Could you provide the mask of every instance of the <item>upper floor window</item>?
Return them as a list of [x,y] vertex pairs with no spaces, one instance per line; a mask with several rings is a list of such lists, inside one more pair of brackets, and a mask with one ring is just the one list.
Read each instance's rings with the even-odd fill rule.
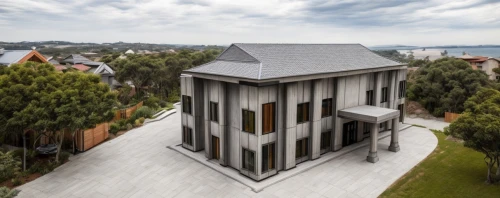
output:
[[381,91],[381,103],[387,102],[388,100],[388,91],[387,87],[383,87]]
[[321,116],[324,117],[332,116],[333,107],[332,106],[332,100],[333,102],[332,98],[327,98],[329,99],[323,99],[322,102],[322,107]]
[[192,112],[191,105],[192,107],[191,96],[182,95],[182,111],[185,113],[191,114]]
[[210,102],[210,108],[209,106],[210,112],[209,110],[210,114],[209,117],[211,121],[219,122],[218,121],[218,103],[212,102]]
[[309,121],[309,104],[308,102],[306,103],[298,104],[297,107],[297,123],[301,123]]
[[275,103],[268,103],[262,105],[262,134],[266,134],[268,133],[275,132]]
[[374,105],[373,98],[373,90],[370,90],[366,92],[366,104],[369,105]]
[[254,111],[244,110],[242,112],[242,129],[243,131],[255,134],[255,113]]
[[402,81],[400,81],[399,84],[399,92],[398,94],[399,98],[404,98],[406,94],[406,80]]

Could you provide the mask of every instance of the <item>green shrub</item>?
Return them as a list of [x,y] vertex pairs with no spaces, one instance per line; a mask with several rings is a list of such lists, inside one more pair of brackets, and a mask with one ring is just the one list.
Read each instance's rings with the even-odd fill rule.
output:
[[120,130],[126,130],[126,128],[127,120],[123,119],[121,119],[115,122],[115,123],[119,125],[120,126]]
[[22,184],[23,183],[21,179],[18,177],[14,177],[16,178],[11,179],[11,181],[14,186],[18,186]]
[[116,135],[116,134],[121,128],[121,126],[117,123],[112,123],[110,126],[109,132],[115,135]]
[[129,119],[131,121],[128,123],[132,123],[137,119],[141,117],[147,118],[151,118],[154,115],[155,111],[149,107],[147,106],[142,106],[142,107],[138,109],[133,113]]
[[163,108],[167,107],[168,103],[167,101],[161,100],[158,102],[158,105],[162,108]]
[[136,121],[135,119],[134,126],[137,127],[142,126],[142,124],[138,118]]
[[21,162],[19,158],[13,156],[13,152],[8,152],[6,153],[0,152],[0,182],[4,181],[11,178],[19,173],[21,169]]
[[59,158],[61,162],[64,162],[68,160],[71,154],[68,152],[64,151],[63,150],[60,154]]
[[175,103],[180,101],[179,90],[174,88],[175,89],[172,89],[168,96],[167,101],[171,103]]
[[145,118],[144,117],[140,117],[138,120],[139,120],[141,124],[143,124],[145,120]]
[[127,130],[131,130],[133,127],[133,125],[129,123],[126,125]]
[[12,198],[16,196],[19,192],[18,190],[14,189],[10,189],[4,186],[1,186],[0,189],[0,198]]
[[149,96],[144,102],[143,105],[146,106],[147,106],[153,109],[157,109],[159,108],[159,104],[158,104],[160,101],[161,100],[157,97],[153,96]]
[[44,167],[43,163],[40,162],[42,161],[37,161],[31,165],[28,170],[28,172],[32,174],[35,173],[41,173],[43,171]]

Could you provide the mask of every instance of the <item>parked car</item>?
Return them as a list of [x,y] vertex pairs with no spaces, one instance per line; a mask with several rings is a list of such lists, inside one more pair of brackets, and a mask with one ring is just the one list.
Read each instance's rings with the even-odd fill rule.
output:
[[57,144],[45,144],[43,145],[42,145],[36,148],[36,151],[40,154],[46,155],[53,154],[57,153]]

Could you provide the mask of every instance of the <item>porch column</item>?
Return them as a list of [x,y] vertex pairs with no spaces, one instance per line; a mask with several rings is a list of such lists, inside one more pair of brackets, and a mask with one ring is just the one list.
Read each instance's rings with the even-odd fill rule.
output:
[[399,118],[394,118],[392,121],[391,138],[391,144],[390,142],[389,150],[394,152],[398,152],[400,149],[398,142],[399,140]]
[[367,157],[367,161],[369,162],[376,163],[379,159],[377,155],[377,150],[378,136],[379,128],[377,123],[373,123],[371,124],[370,137],[370,148],[369,153]]

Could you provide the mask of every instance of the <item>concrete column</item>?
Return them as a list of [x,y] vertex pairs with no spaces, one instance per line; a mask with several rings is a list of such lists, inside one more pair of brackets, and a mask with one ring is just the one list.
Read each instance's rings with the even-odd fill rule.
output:
[[286,129],[285,136],[285,156],[284,162],[285,160],[284,169],[287,170],[293,168],[296,164],[295,157],[296,153],[296,149],[297,123],[297,91],[298,87],[297,83],[287,83],[286,86],[286,113],[285,111],[286,118],[285,125]]
[[223,166],[227,166],[228,162],[228,143],[227,128],[226,111],[227,107],[226,100],[226,83],[222,82],[218,82],[218,95],[219,101],[218,99],[219,127],[219,144],[220,156],[219,163]]
[[392,121],[391,139],[391,144],[390,142],[389,150],[394,152],[398,152],[400,149],[398,141],[399,141],[399,118],[394,118]]
[[381,105],[381,94],[382,82],[383,74],[382,72],[378,72],[376,73],[375,74],[375,79],[374,96],[374,106],[380,107]]
[[370,148],[369,153],[367,157],[367,161],[369,162],[376,163],[379,159],[377,155],[377,150],[378,136],[379,128],[377,123],[373,123],[371,128],[370,135]]
[[312,81],[313,85],[312,94],[312,121],[310,127],[311,127],[310,131],[311,147],[310,157],[312,160],[316,159],[320,157],[321,130],[321,118],[322,100],[323,80],[319,79],[317,80]]

